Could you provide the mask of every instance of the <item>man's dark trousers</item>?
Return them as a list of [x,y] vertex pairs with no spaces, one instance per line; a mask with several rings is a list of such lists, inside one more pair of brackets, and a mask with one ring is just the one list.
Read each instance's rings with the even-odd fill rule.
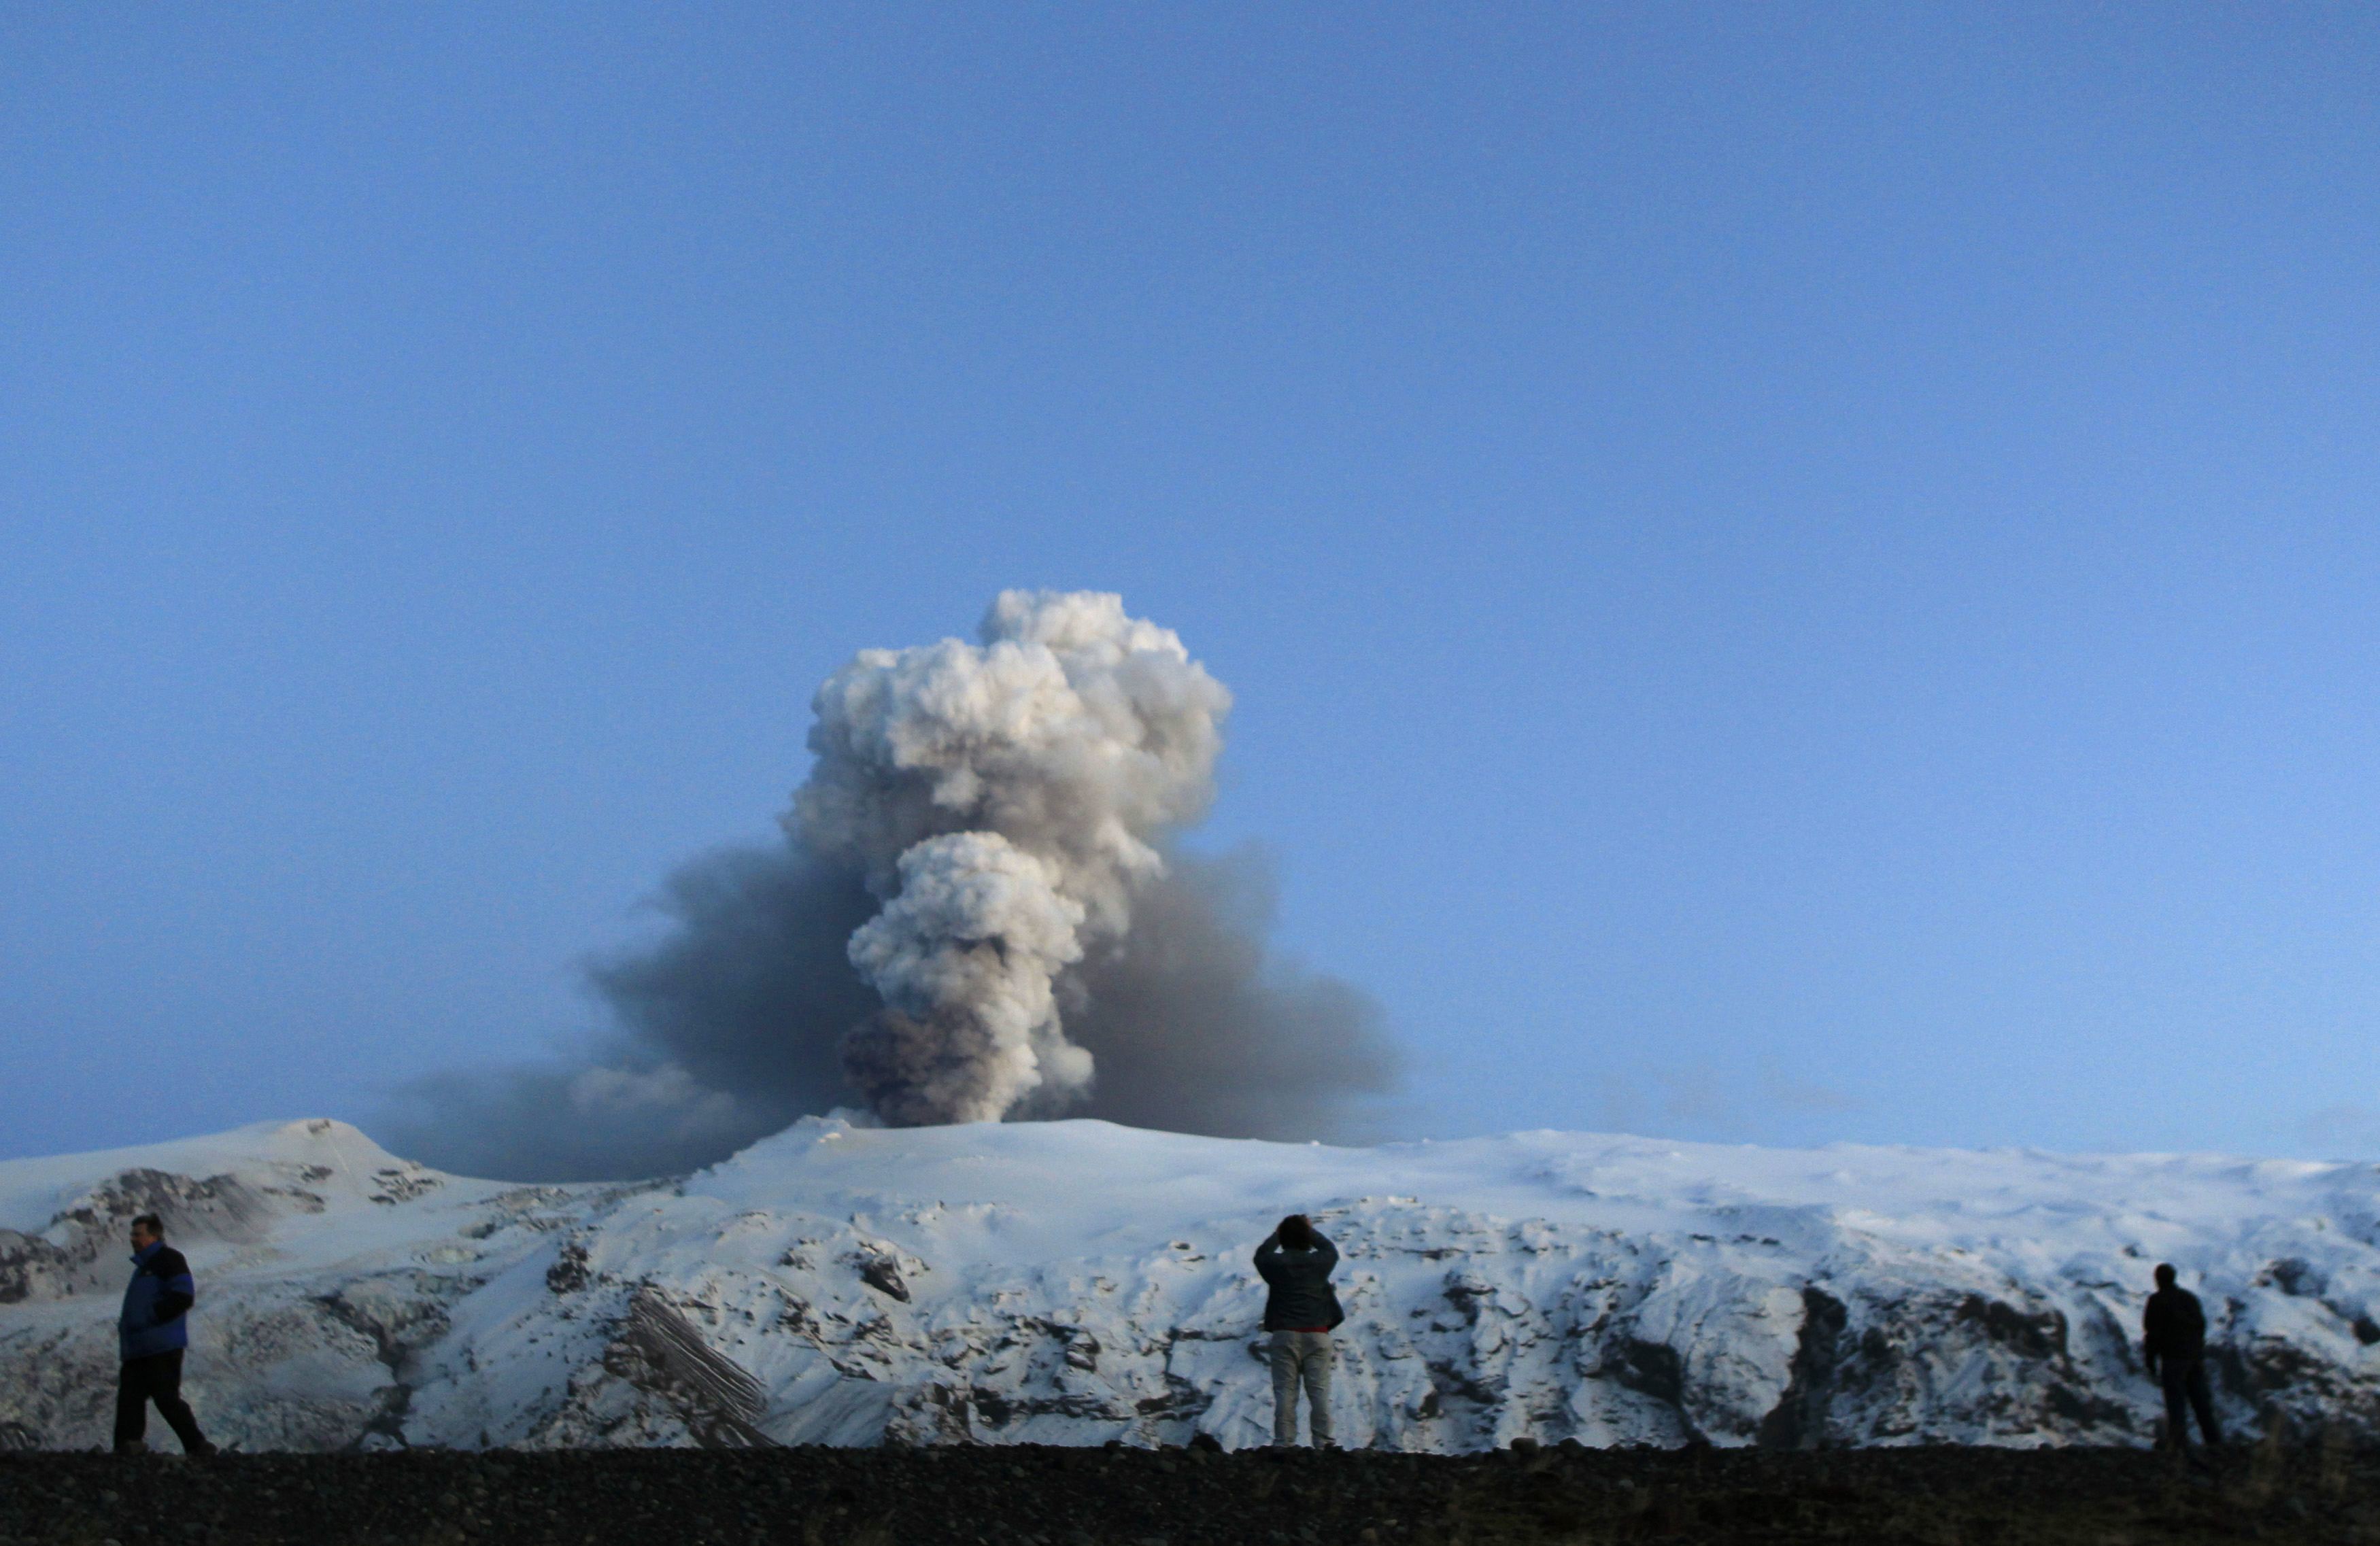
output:
[[2186,1446],[2185,1401],[2191,1412],[2194,1412],[2204,1442],[2211,1447],[2222,1443],[2212,1414],[2210,1391],[2203,1359],[2180,1359],[2168,1356],[2161,1360],[2160,1374],[2167,1409],[2167,1442],[2177,1449]]
[[146,1431],[147,1405],[152,1401],[187,1452],[196,1454],[204,1451],[207,1446],[191,1410],[179,1393],[184,1351],[179,1349],[126,1360],[121,1363],[114,1443],[119,1447],[141,1440]]

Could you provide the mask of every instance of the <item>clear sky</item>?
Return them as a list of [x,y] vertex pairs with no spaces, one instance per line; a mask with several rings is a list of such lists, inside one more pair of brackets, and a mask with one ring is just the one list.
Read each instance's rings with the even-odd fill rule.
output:
[[711,844],[764,838],[804,771],[808,693],[855,649],[964,634],[1003,586],[1104,588],[1171,628],[1239,695],[1209,846],[1260,839],[1280,864],[1285,946],[1377,995],[1411,1060],[1401,1132],[1610,1127],[1688,1137],[2380,1155],[2380,11],[2355,6],[6,6],[0,54],[0,1154],[93,1147],[303,1114],[368,1117],[393,1084],[449,1066],[526,1057],[599,1023],[580,962],[625,937],[667,868]]

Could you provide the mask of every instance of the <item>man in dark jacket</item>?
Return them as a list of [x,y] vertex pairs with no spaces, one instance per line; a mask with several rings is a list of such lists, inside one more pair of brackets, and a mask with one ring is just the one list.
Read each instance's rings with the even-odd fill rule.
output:
[[2222,1442],[2212,1414],[2209,1386],[2204,1369],[2205,1318],[2196,1296],[2178,1286],[2176,1268],[2169,1264],[2159,1264],[2155,1273],[2157,1288],[2145,1309],[2143,1349],[2148,1372],[2160,1381],[2168,1411],[2164,1442],[2178,1450],[2186,1448],[2185,1402],[2195,1415],[2203,1439],[2210,1448]]
[[203,1456],[214,1453],[179,1394],[182,1360],[188,1343],[187,1314],[195,1302],[195,1286],[185,1257],[164,1242],[162,1221],[154,1214],[142,1214],[132,1222],[130,1232],[135,1273],[126,1291],[118,1324],[121,1365],[114,1443],[118,1454],[143,1454],[147,1407],[152,1400],[188,1454]]
[[1333,1245],[1302,1214],[1286,1217],[1256,1252],[1256,1267],[1269,1288],[1263,1327],[1271,1334],[1270,1360],[1275,1395],[1274,1444],[1283,1447],[1295,1444],[1298,1393],[1302,1382],[1308,1404],[1310,1439],[1317,1448],[1333,1448],[1330,1399],[1332,1350],[1329,1333],[1345,1319],[1329,1278],[1339,1256]]

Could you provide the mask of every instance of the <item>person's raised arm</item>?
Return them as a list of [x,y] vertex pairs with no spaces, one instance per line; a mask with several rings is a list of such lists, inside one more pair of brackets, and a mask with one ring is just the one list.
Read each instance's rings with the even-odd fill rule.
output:
[[1336,1263],[1340,1253],[1327,1237],[1318,1230],[1313,1232],[1313,1248],[1321,1269],[1326,1275]]
[[1269,1282],[1277,1270],[1281,1250],[1277,1229],[1260,1244],[1255,1255],[1255,1263],[1260,1275]]

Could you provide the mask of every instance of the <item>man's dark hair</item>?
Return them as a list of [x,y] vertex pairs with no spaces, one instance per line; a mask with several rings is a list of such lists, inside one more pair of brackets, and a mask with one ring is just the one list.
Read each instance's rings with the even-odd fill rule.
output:
[[2169,1263],[2161,1263],[2155,1270],[2155,1280],[2160,1288],[2170,1288],[2174,1286],[2177,1279],[2177,1270]]
[[143,1214],[131,1219],[131,1227],[141,1229],[161,1238],[164,1237],[164,1231],[162,1219],[155,1214]]
[[1305,1214],[1291,1214],[1281,1220],[1277,1232],[1277,1237],[1282,1248],[1298,1250],[1311,1250],[1314,1245],[1314,1233],[1309,1220]]

